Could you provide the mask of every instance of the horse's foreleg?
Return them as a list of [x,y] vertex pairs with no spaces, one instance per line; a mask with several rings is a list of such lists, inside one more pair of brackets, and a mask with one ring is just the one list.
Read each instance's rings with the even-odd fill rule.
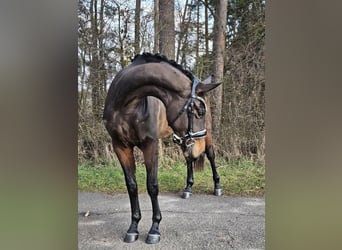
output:
[[214,194],[217,196],[221,196],[222,194],[222,188],[220,184],[220,178],[218,174],[216,169],[215,158],[215,154],[213,144],[206,146],[206,150],[205,150],[207,157],[210,162],[210,163],[212,169],[214,184]]
[[160,239],[159,224],[162,218],[162,217],[158,201],[158,195],[159,191],[158,186],[158,141],[148,141],[142,149],[144,156],[147,174],[147,189],[151,200],[153,213],[152,218],[152,225],[150,230],[146,239],[146,243],[151,244],[159,243]]
[[141,213],[139,205],[137,184],[135,174],[136,167],[132,148],[124,147],[114,147],[115,151],[121,164],[122,168],[124,172],[127,189],[129,196],[131,208],[131,224],[125,236],[124,241],[128,243],[135,242],[138,238],[139,233],[138,230],[138,224],[141,218]]
[[194,184],[193,169],[193,160],[189,158],[186,159],[187,169],[187,184],[185,188],[181,197],[185,199],[189,198],[191,196],[192,192],[192,185]]

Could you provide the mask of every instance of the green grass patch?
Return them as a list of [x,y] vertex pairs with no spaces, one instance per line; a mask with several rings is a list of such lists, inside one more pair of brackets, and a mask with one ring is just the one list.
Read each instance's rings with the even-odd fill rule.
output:
[[[218,162],[220,167],[217,170],[220,176],[220,181],[225,195],[247,195],[258,196],[264,194],[265,182],[265,167],[256,165],[248,161],[230,162],[232,163]],[[97,167],[89,164],[83,164],[78,167],[78,189],[84,191],[93,191],[111,193],[127,193],[123,172],[116,162],[114,165]],[[171,167],[165,167],[161,166],[158,171],[159,190],[163,193],[173,192],[182,192],[186,184],[186,169],[185,162],[180,162]],[[194,176],[195,182],[193,188],[193,193],[213,193],[214,186],[213,182],[211,169],[207,161],[204,170],[200,172],[194,172]],[[136,176],[139,193],[146,192],[146,174],[145,167],[139,164],[137,167]]]

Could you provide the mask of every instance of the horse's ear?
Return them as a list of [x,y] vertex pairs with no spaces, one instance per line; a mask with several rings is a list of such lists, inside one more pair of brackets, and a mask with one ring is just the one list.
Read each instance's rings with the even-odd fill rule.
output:
[[211,83],[212,79],[212,75],[210,75],[210,76],[206,78],[206,79],[202,81],[203,84],[207,84]]
[[206,93],[207,92],[217,87],[221,84],[221,82],[219,83],[211,83],[211,76],[204,80],[205,81],[199,82],[199,83],[196,89],[196,94]]

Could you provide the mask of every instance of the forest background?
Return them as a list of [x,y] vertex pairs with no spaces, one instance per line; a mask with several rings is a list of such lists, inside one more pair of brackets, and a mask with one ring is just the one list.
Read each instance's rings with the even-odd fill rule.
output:
[[[102,120],[102,114],[105,96],[112,80],[119,71],[130,63],[135,54],[143,52],[161,53],[174,60],[202,80],[212,74],[224,84],[210,96],[213,119],[214,144],[217,157],[227,162],[248,161],[264,166],[265,160],[265,62],[264,54],[265,46],[265,1],[239,0],[171,0],[164,1],[150,0],[79,0],[78,13],[78,153],[79,164],[90,163],[98,166],[111,164],[117,160],[112,150],[111,139],[105,130]],[[177,161],[183,159],[179,148],[169,139],[164,139],[161,143],[162,150],[161,163]],[[219,28],[222,23],[223,31]],[[136,152],[138,159],[140,154]]]

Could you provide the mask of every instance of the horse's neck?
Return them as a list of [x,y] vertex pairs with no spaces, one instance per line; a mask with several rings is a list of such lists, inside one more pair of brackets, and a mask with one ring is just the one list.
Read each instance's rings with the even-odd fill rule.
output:
[[122,73],[121,71],[119,76],[115,79],[114,88],[109,90],[113,92],[108,94],[111,96],[115,96],[113,105],[118,107],[138,103],[134,100],[139,100],[147,96],[153,96],[161,100],[166,107],[178,96],[185,96],[189,95],[190,80],[181,72],[170,65],[163,63],[149,63],[126,68]]

